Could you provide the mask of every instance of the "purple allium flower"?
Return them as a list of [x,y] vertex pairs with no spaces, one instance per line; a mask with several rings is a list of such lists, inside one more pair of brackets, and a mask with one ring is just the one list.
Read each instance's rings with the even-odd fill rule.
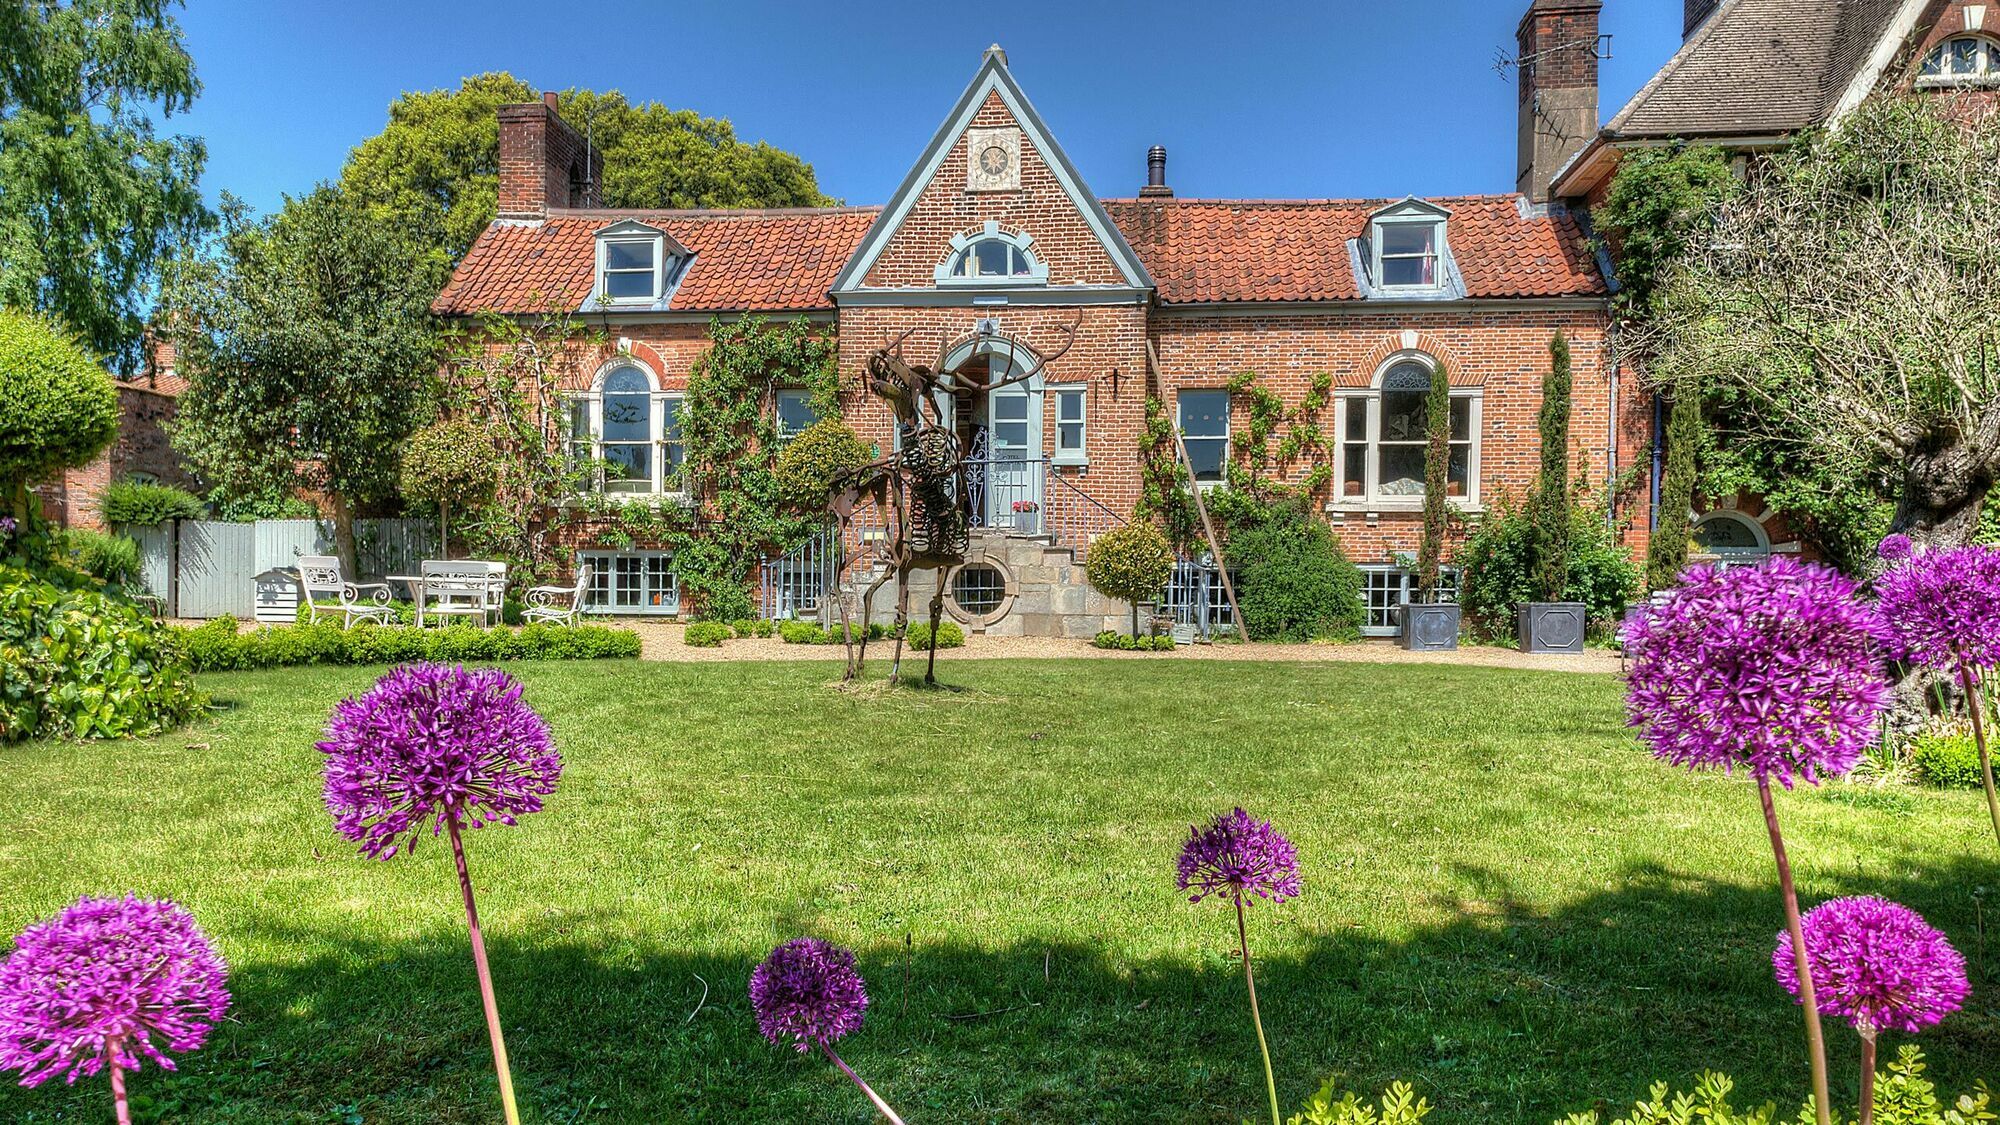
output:
[[[1805,914],[1801,922],[1819,1012],[1845,1018],[1865,1034],[1889,1028],[1912,1032],[1938,1022],[1961,1005],[1969,991],[1965,961],[1940,932],[1907,906],[1876,897],[1860,896],[1831,900]],[[1773,956],[1774,975],[1797,997],[1799,980],[1789,932],[1781,932]]]
[[748,991],[762,1032],[774,1045],[791,1038],[799,1052],[837,1040],[860,1028],[868,1002],[864,979],[856,971],[852,952],[816,938],[796,938],[779,945],[752,973]]
[[29,927],[15,939],[15,950],[0,966],[0,1068],[23,1071],[22,1085],[33,1087],[62,1072],[69,1083],[99,1073],[108,1063],[124,1070],[138,1070],[142,1054],[170,1071],[176,1066],[164,1051],[186,1052],[201,1049],[214,1022],[222,1018],[231,1002],[225,987],[226,966],[187,911],[177,904],[128,896],[122,900],[83,898],[53,918]]
[[1956,672],[1959,664],[1984,668],[2000,664],[2000,549],[1973,546],[1942,549],[1907,555],[1875,580],[1882,613],[1892,631],[1894,654],[1901,658],[1937,669]]
[[1881,657],[1888,633],[1878,614],[1855,597],[1855,583],[1824,567],[1778,557],[1757,566],[1721,570],[1703,565],[1688,569],[1679,588],[1627,626],[1629,720],[1660,759],[1692,767],[1743,765],[1790,788],[1796,775],[1812,783],[1850,771],[1875,736],[1875,722],[1890,692]]
[[1895,533],[1887,536],[1878,543],[1877,554],[1880,559],[1891,562],[1898,562],[1910,558],[1913,552],[1913,545],[1909,536],[1901,533]]
[[14,517],[8,516],[0,516],[0,535],[12,535],[16,530],[18,525]]
[[554,791],[562,766],[546,724],[521,698],[521,685],[499,670],[419,664],[394,668],[361,696],[336,704],[320,749],[326,756],[325,800],[339,830],[374,858],[387,859],[414,846],[426,825],[435,837],[451,819],[476,828],[492,822],[514,824],[518,815],[540,811],[543,797]]
[[1189,902],[1199,902],[1205,896],[1218,893],[1234,902],[1243,902],[1246,892],[1279,904],[1302,891],[1295,848],[1289,840],[1268,821],[1255,820],[1239,806],[1231,812],[1218,815],[1206,828],[1192,826],[1177,863],[1177,886],[1183,890],[1193,890]]

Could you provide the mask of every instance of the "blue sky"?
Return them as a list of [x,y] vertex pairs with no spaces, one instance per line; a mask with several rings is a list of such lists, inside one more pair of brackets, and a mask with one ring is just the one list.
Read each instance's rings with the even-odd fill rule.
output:
[[[727,2],[449,3],[427,0],[266,3],[247,0],[192,0],[181,16],[205,91],[193,110],[166,123],[167,131],[205,135],[211,150],[205,186],[211,198],[226,188],[262,211],[338,172],[349,148],[384,125],[388,103],[401,91],[455,86],[462,75],[506,69],[539,88],[597,87],[733,120],[739,136],[788,148],[813,163],[824,191],[852,203],[884,203],[971,76],[989,42],[1004,45],[1016,76],[1097,194],[1130,196],[1143,181],[1145,148],[1158,142],[1170,148],[1170,181],[1182,197],[1376,197],[1512,190],[1515,161],[1514,80],[1494,72],[1528,0],[1326,0],[1292,3],[911,2],[804,6],[749,0]],[[1601,109],[1608,117],[1677,47],[1682,0],[1607,0],[1603,29],[1614,36]]]

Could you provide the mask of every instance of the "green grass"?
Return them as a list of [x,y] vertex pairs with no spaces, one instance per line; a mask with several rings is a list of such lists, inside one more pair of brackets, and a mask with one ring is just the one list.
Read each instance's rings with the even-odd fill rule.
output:
[[[552,721],[568,767],[547,812],[468,838],[524,1112],[532,1122],[867,1122],[865,1101],[828,1065],[758,1039],[745,994],[748,971],[780,939],[812,933],[856,947],[875,1002],[845,1056],[913,1122],[1235,1122],[1259,1112],[1264,1093],[1226,906],[1188,904],[1172,887],[1172,859],[1189,823],[1236,803],[1276,820],[1300,847],[1305,896],[1252,912],[1252,938],[1282,1096],[1296,1104],[1328,1073],[1365,1089],[1404,1077],[1441,1108],[1436,1122],[1534,1122],[1713,1066],[1733,1072],[1745,1102],[1798,1099],[1806,1086],[1798,1015],[1768,971],[1780,907],[1753,788],[1740,779],[1690,775],[1649,760],[1622,729],[1619,685],[1610,678],[1422,665],[983,661],[948,661],[954,692],[835,692],[825,663],[516,665],[532,700]],[[330,704],[372,681],[366,669],[302,669],[205,678],[225,711],[187,733],[136,744],[34,745],[0,752],[0,934],[11,933],[84,893],[172,895],[193,909],[233,965],[234,1019],[176,1075],[137,1075],[142,1121],[460,1124],[499,1117],[448,850],[373,863],[335,836],[321,803],[315,737]],[[1806,900],[1873,891],[1910,903],[1947,931],[1975,966],[1970,1008],[1920,1040],[1949,1090],[2000,1071],[1999,861],[1975,793],[1840,788],[1779,798]],[[0,1121],[108,1121],[102,1082],[0,1090]],[[1835,1027],[1836,1082],[1853,1089],[1852,1034]]]

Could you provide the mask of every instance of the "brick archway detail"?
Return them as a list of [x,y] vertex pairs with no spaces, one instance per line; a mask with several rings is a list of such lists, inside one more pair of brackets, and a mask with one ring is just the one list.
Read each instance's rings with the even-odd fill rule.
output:
[[1399,353],[1414,351],[1426,354],[1445,367],[1450,374],[1452,387],[1482,387],[1486,373],[1466,364],[1445,341],[1431,334],[1410,330],[1386,334],[1367,354],[1358,366],[1341,374],[1337,382],[1344,388],[1367,388],[1373,385],[1376,374],[1383,365]]

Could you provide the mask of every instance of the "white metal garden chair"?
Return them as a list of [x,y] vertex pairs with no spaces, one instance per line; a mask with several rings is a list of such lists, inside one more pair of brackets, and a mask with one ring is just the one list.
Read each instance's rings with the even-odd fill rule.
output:
[[452,561],[426,560],[421,563],[417,596],[416,623],[421,627],[427,618],[476,620],[483,627],[498,618],[504,595],[504,565],[477,561]]
[[527,606],[524,616],[527,623],[546,622],[572,625],[576,623],[587,598],[593,574],[592,567],[588,563],[577,566],[575,582],[570,586],[548,585],[534,587],[527,591]]
[[357,619],[387,624],[393,623],[394,617],[390,587],[385,583],[359,583],[348,581],[343,574],[338,558],[333,556],[300,556],[297,567],[309,623],[317,623],[321,615],[341,614],[343,628],[350,627]]

